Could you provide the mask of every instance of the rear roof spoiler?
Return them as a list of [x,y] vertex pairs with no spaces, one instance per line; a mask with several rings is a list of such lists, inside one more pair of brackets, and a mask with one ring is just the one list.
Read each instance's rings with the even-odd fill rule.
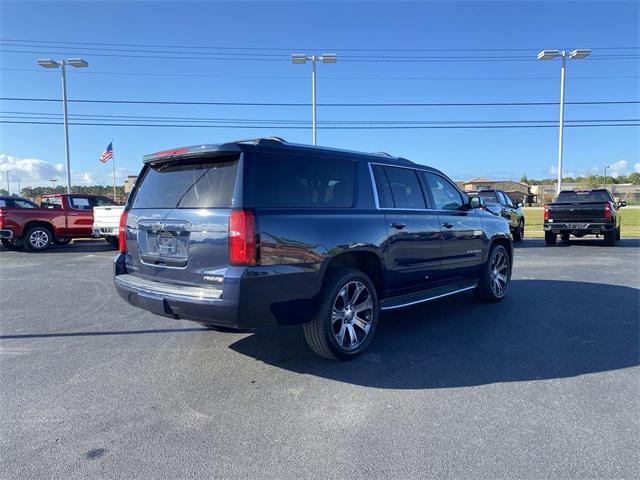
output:
[[178,158],[184,158],[221,155],[229,153],[239,153],[243,150],[240,146],[241,144],[264,145],[282,145],[285,141],[278,137],[270,137],[266,138],[260,138],[243,140],[239,140],[222,144],[209,144],[183,147],[157,152],[143,156],[143,163],[159,163],[164,162]]

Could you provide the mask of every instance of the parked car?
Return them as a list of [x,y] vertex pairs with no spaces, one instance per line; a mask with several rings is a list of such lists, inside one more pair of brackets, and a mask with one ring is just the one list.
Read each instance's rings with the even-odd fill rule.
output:
[[4,201],[4,207],[0,206],[0,237],[4,246],[10,249],[20,249],[24,247],[33,252],[45,250],[52,244],[65,245],[75,238],[90,237],[92,233],[93,219],[93,207],[100,205],[116,205],[113,201],[105,197],[91,195],[69,194],[44,195],[39,206],[27,200],[23,202],[10,201],[13,197],[1,197]]
[[97,206],[93,208],[93,237],[103,238],[115,248],[118,248],[119,224],[120,216],[124,210],[124,206],[110,205],[112,206]]
[[519,241],[523,240],[525,228],[525,220],[522,202],[514,205],[508,194],[501,190],[492,189],[490,190],[484,190],[467,192],[469,196],[477,196],[481,198],[487,210],[496,215],[501,216],[507,220],[514,240]]
[[571,234],[578,238],[588,235],[603,235],[605,244],[614,247],[616,240],[620,240],[620,231],[621,225],[619,209],[627,205],[624,201],[617,202],[607,189],[592,189],[594,190],[566,191],[561,191],[555,202],[544,205],[544,221],[545,241],[547,245],[555,245],[559,234],[563,241],[569,241]]
[[121,297],[131,304],[160,315],[197,321],[209,327],[252,328],[271,325],[302,324],[307,342],[315,353],[331,359],[349,359],[367,348],[375,332],[380,311],[389,311],[472,290],[480,301],[497,302],[505,296],[509,285],[514,252],[507,221],[479,209],[479,199],[470,199],[445,175],[436,169],[384,154],[370,154],[292,144],[275,137],[222,144],[180,148],[145,156],[143,168],[127,202],[120,224],[120,253],[115,260],[115,286]]

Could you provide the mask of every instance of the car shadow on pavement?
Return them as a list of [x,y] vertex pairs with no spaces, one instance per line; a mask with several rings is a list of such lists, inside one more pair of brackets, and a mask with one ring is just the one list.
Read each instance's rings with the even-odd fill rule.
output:
[[476,302],[471,295],[464,295],[384,315],[369,350],[361,356],[348,362],[329,361],[316,356],[306,347],[301,329],[291,327],[264,331],[245,337],[230,346],[233,350],[279,368],[347,383],[377,388],[414,389],[465,387],[495,383],[563,378],[632,367],[639,364],[639,321],[640,293],[638,289],[614,285],[567,281],[513,280],[508,297],[498,304],[484,304]]
[[[18,251],[14,251],[14,254],[35,255],[57,254],[64,253],[72,254],[75,253],[88,253],[111,252],[115,255],[118,252],[111,245],[103,241],[95,240],[93,241],[75,241],[67,245],[63,245],[59,246],[55,245],[50,245],[46,250],[39,252],[30,252],[24,248]],[[0,246],[0,252],[9,252],[10,250]]]
[[632,238],[624,238],[617,241],[614,247],[606,246],[602,238],[591,237],[578,239],[572,237],[567,243],[559,239],[558,240],[555,246],[547,246],[543,239],[530,239],[513,243],[516,249],[529,248],[547,248],[551,249],[561,247],[567,247],[575,245],[584,246],[588,246],[608,248],[640,248],[640,239]]

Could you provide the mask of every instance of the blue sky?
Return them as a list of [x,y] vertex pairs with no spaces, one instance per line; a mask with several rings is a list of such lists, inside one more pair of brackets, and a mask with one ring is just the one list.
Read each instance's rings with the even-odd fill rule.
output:
[[[241,102],[310,102],[310,65],[291,65],[287,54],[337,52],[338,64],[318,66],[318,103],[439,102],[558,102],[560,61],[535,61],[535,53],[542,48],[593,48],[592,58],[568,62],[566,101],[639,100],[639,58],[606,58],[614,55],[639,56],[639,2],[516,1],[508,2],[231,2],[32,2],[0,1],[0,89],[3,97],[60,98],[60,72],[43,70],[34,63],[37,58],[81,56],[91,64],[84,70],[68,68],[69,99]],[[318,130],[318,144],[365,151],[385,151],[440,168],[457,180],[480,176],[517,179],[524,173],[537,178],[550,176],[557,161],[557,128]],[[73,183],[110,182],[111,169],[97,161],[104,148],[113,139],[119,177],[139,171],[142,154],[178,146],[276,134],[294,142],[311,143],[311,130],[236,128],[166,128],[72,126],[70,131]],[[42,183],[54,176],[63,180],[64,146],[62,125],[4,124],[0,124],[0,172],[8,168],[24,185]],[[318,121],[363,120],[390,121],[478,121],[529,120],[558,121],[558,105],[543,106],[423,107],[318,107]],[[594,127],[565,129],[565,174],[579,175],[613,164],[620,174],[640,169],[639,127]],[[194,118],[311,120],[309,107],[147,105],[70,103],[71,115],[116,115]],[[640,119],[638,104],[624,105],[566,105],[566,120]],[[30,113],[61,114],[60,103],[0,101],[1,121]],[[218,52],[233,53],[235,59],[161,59],[148,56],[177,56],[149,51],[204,53],[219,58]],[[411,57],[411,62],[380,61],[383,55]],[[477,57],[512,57],[517,61],[477,61]],[[150,47],[100,46],[95,43],[145,45]],[[188,47],[227,48],[231,50],[200,50]],[[476,49],[528,49],[480,52]],[[465,58],[446,62],[452,55]],[[444,57],[435,60],[416,57]]]

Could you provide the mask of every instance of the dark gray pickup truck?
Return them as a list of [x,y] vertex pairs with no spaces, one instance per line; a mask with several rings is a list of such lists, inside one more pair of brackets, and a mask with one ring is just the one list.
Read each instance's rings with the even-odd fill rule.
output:
[[615,241],[620,239],[620,221],[619,208],[626,206],[626,202],[616,202],[609,191],[605,189],[595,189],[582,191],[561,191],[555,203],[544,205],[544,221],[545,241],[547,245],[555,245],[559,234],[563,241],[568,241],[571,234],[578,238],[588,235],[595,234],[596,236],[603,235],[605,244],[611,246],[615,246]]

